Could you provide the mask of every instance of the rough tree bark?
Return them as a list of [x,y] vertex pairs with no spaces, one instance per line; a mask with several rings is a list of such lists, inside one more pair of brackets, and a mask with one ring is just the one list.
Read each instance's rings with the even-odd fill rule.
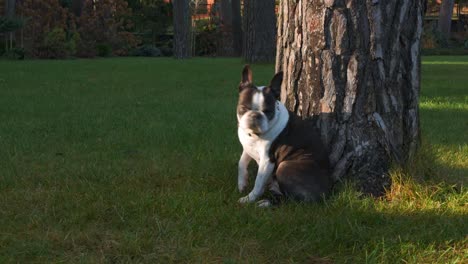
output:
[[243,46],[243,56],[245,60],[252,63],[257,62],[273,62],[275,58],[276,30],[275,0],[244,0],[244,6],[243,25],[244,29]]
[[191,32],[191,15],[190,11],[189,0],[173,0],[173,13],[174,35],[174,41],[173,45],[174,53],[174,57],[178,59],[183,59],[190,58],[192,54],[192,50],[191,39],[192,41]]
[[446,40],[450,37],[452,16],[454,5],[454,0],[443,0],[441,4],[440,9],[438,23],[438,29],[444,39]]
[[283,0],[280,5],[279,16],[276,70],[285,72],[282,90],[282,100],[290,110],[305,118],[309,118],[315,122],[320,130],[324,141],[330,150],[330,161],[334,168],[333,176],[335,180],[353,178],[363,192],[379,196],[391,182],[387,173],[392,161],[403,164],[411,160],[419,144],[419,113],[418,102],[420,86],[420,41],[426,0],[398,0],[390,1],[368,0],[364,1],[352,0],[295,1]]

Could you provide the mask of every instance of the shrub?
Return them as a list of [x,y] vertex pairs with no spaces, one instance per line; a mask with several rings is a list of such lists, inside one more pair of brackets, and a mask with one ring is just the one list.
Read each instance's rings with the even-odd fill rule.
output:
[[132,51],[131,55],[134,56],[153,57],[157,57],[162,56],[162,54],[161,50],[157,48],[150,45],[147,45],[139,47]]
[[[82,14],[77,20],[77,29],[81,36],[81,40],[78,46],[78,56],[91,57],[98,55],[105,55],[109,51],[115,55],[127,55],[130,50],[138,44],[138,39],[129,31],[133,25],[130,19],[132,12],[127,6],[127,2],[123,0],[102,0],[95,2],[91,0],[86,0]],[[105,48],[101,45],[106,45],[110,48]]]
[[134,1],[128,1],[129,5],[132,9],[133,13],[132,20],[135,25],[135,30],[139,35],[142,39],[143,43],[148,44],[159,47],[157,42],[160,41],[160,37],[165,34],[169,26],[172,22],[172,18],[170,15],[172,8],[171,4],[167,3],[162,0],[156,0],[138,1],[132,0]]
[[4,52],[2,56],[7,59],[16,60],[23,60],[25,57],[25,52],[23,48],[14,48],[5,52]]
[[69,37],[70,33],[74,31],[75,25],[73,16],[67,9],[62,6],[58,0],[43,0],[39,1],[33,0],[22,0],[18,6],[18,14],[29,19],[25,25],[23,34],[25,50],[30,56],[44,58],[62,58],[67,56],[70,52],[69,47]]
[[219,43],[220,38],[221,40],[221,33],[217,24],[215,23],[206,23],[202,22],[201,24],[197,25],[196,30],[197,32],[195,38],[195,53],[199,56],[214,56],[217,54]]
[[106,44],[98,44],[96,47],[97,55],[101,57],[110,57],[112,54],[112,47],[110,45]]
[[75,50],[74,49],[75,45],[74,43],[74,39],[67,40],[66,33],[62,28],[54,28],[53,30],[47,33],[45,37],[42,45],[38,47],[38,57],[43,58],[50,58],[54,59],[61,58],[66,58],[74,55]]

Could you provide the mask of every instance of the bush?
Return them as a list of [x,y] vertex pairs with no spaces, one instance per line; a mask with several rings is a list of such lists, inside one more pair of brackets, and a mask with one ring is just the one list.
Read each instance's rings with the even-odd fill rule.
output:
[[110,57],[112,54],[112,47],[110,45],[106,44],[99,44],[95,46],[97,47],[96,48],[97,54],[99,57]]
[[5,59],[18,60],[23,60],[25,57],[25,52],[23,48],[14,48],[12,49],[7,51],[3,53],[2,57],[7,58]]
[[219,42],[222,36],[217,23],[216,20],[209,20],[213,22],[202,21],[196,26],[195,49],[196,55],[201,56],[215,56],[218,50]]
[[161,50],[155,47],[149,45],[145,45],[137,48],[131,52],[131,55],[134,56],[153,57],[158,57],[162,56],[162,54]]
[[160,37],[166,33],[169,26],[172,22],[172,18],[170,14],[172,10],[172,5],[162,0],[151,0],[149,1],[128,1],[129,5],[132,9],[133,13],[132,20],[135,24],[134,28],[135,30],[141,38],[144,44],[150,44],[153,46],[159,47],[158,42],[160,41]]
[[161,51],[163,56],[169,57],[173,56],[173,49],[172,47],[164,46],[160,48]]
[[440,55],[449,56],[464,55],[468,55],[468,49],[462,48],[436,48],[434,49],[422,49],[421,55],[422,54],[423,56]]
[[77,20],[77,29],[81,37],[81,41],[78,47],[78,55],[83,57],[106,56],[115,55],[124,56],[138,44],[138,40],[133,33],[129,32],[133,25],[130,19],[132,12],[128,7],[126,1],[122,0],[102,0],[95,2],[90,0],[86,0],[84,9],[81,15]]
[[56,0],[43,0],[39,1],[31,0],[22,0],[18,6],[18,13],[29,19],[24,27],[24,41],[25,51],[29,56],[43,58],[63,58],[73,53],[71,49],[68,36],[74,31],[75,25],[73,15]]
[[45,37],[42,45],[37,48],[37,56],[40,58],[47,58],[54,59],[63,58],[67,58],[74,55],[76,48],[75,50],[76,45],[73,38],[67,39],[66,32],[61,28],[54,28],[53,30],[47,33]]
[[84,0],[84,7],[80,17],[76,17],[67,6],[72,2],[68,0],[22,0],[18,6],[18,13],[29,19],[24,28],[24,44],[28,55],[41,58],[63,58],[71,56],[87,57],[119,55],[125,55],[138,44],[138,39],[131,32],[133,25],[130,19],[132,13],[128,7],[126,0]]

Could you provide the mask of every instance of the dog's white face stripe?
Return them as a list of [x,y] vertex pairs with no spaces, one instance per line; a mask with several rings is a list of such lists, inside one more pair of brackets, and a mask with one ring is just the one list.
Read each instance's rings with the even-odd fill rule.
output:
[[264,97],[262,92],[260,91],[261,92],[257,92],[253,95],[252,102],[252,110],[262,111],[263,109],[264,101]]

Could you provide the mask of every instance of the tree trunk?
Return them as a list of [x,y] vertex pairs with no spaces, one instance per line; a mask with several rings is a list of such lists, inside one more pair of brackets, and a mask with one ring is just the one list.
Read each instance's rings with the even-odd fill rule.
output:
[[275,0],[264,0],[260,1],[256,0],[244,0],[244,18],[243,16],[244,35],[243,56],[245,60],[251,63],[260,62],[273,62],[275,57],[276,29]]
[[241,15],[240,0],[232,0],[232,24],[233,42],[234,56],[241,56],[242,52],[242,26]]
[[447,45],[448,38],[450,37],[451,27],[451,23],[454,5],[454,0],[443,0],[440,7],[439,17],[438,24],[438,29],[445,41],[444,45]]
[[425,4],[426,0],[406,0],[384,1],[375,0],[359,1],[355,0],[293,1],[283,0],[279,9],[279,16],[276,71],[284,71],[284,80],[282,88],[282,100],[290,110],[305,118],[311,118],[320,130],[325,144],[329,147],[331,164],[334,168],[333,176],[335,180],[350,178],[356,181],[361,191],[379,196],[391,184],[388,173],[391,162],[406,164],[412,158],[419,144],[419,113],[418,102],[420,86],[420,42]]
[[221,29],[221,34],[220,44],[218,50],[218,55],[223,56],[233,56],[234,54],[233,29],[232,25],[233,21],[232,4],[231,0],[222,0],[221,3],[220,13]]
[[[5,16],[10,19],[14,18],[15,17],[16,1],[17,0],[4,0],[5,2]],[[11,50],[13,47],[13,41],[15,36],[14,32],[10,32],[10,33],[4,35],[8,36],[9,37],[6,37],[7,44],[9,40],[9,49]],[[6,45],[7,49],[5,50],[8,50],[8,44]]]
[[71,9],[74,15],[78,17],[80,17],[82,13],[85,4],[85,0],[72,0],[71,7]]
[[178,59],[183,59],[190,58],[192,54],[192,48],[191,41],[192,43],[191,28],[191,15],[190,11],[189,0],[173,0],[173,13],[174,35],[174,41],[173,45],[174,53],[174,57]]

